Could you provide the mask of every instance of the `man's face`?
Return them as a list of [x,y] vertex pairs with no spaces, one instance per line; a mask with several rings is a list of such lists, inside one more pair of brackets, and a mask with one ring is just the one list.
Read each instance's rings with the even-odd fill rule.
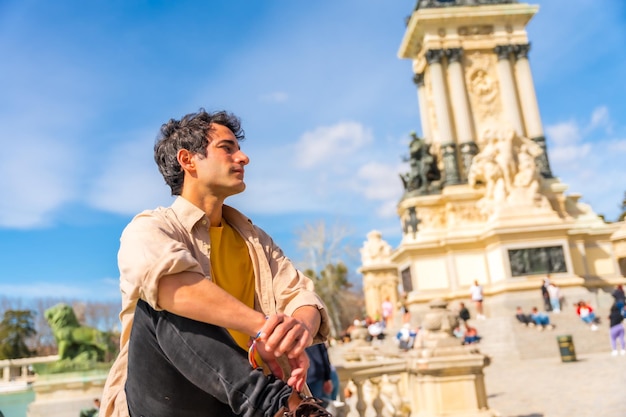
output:
[[209,143],[207,147],[207,156],[203,157],[199,155],[194,156],[199,184],[199,186],[204,188],[204,192],[214,195],[219,198],[224,198],[241,192],[245,190],[244,175],[244,166],[249,163],[249,157],[240,150],[239,142],[230,129],[222,125],[217,124],[213,124],[211,132],[209,134]]

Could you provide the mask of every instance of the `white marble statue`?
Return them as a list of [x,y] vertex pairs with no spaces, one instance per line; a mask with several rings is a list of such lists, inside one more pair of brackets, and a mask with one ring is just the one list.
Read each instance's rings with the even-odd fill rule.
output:
[[381,232],[374,230],[369,232],[367,236],[368,239],[364,242],[363,246],[360,251],[361,253],[362,265],[370,265],[387,261],[391,253],[391,246],[383,240]]

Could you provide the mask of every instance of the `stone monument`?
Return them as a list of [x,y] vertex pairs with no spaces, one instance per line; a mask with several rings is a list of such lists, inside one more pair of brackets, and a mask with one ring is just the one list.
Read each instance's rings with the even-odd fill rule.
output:
[[[580,194],[566,194],[567,187],[552,172],[529,62],[530,45],[525,27],[538,10],[538,6],[511,0],[419,0],[407,21],[406,31],[398,53],[400,58],[411,60],[423,136],[412,133],[408,153],[410,172],[400,176],[405,192],[397,207],[403,233],[400,245],[385,256],[378,256],[375,261],[363,253],[362,268],[367,314],[375,314],[384,296],[397,300],[399,291],[406,293],[409,309],[425,313],[429,300],[467,298],[470,285],[477,279],[484,287],[486,313],[512,314],[510,309],[524,293],[535,293],[546,274],[561,287],[566,296],[587,297],[588,291],[609,288],[624,281],[612,237],[623,241],[624,233],[618,231],[620,224],[605,223],[589,206],[580,202]],[[393,292],[394,279],[401,281],[398,289]],[[379,246],[383,236],[375,236]]]

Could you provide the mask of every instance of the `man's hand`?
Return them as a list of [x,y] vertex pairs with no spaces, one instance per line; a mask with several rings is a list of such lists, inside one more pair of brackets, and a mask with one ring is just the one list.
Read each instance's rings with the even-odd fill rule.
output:
[[[291,373],[289,378],[286,383],[298,391],[302,390],[306,381],[307,372],[309,365],[308,356],[304,350],[301,354],[293,358],[288,358],[288,362],[291,369]],[[256,348],[259,355],[272,374],[278,378],[284,379],[284,374],[273,352],[268,350],[264,342],[257,340],[256,342]]]
[[334,387],[333,384],[332,380],[325,380],[323,384],[323,392],[326,394],[331,394],[332,391]]
[[300,356],[305,353],[305,348],[309,346],[313,340],[313,336],[310,330],[304,322],[292,317],[281,313],[269,316],[261,330],[260,341],[264,342],[264,347],[267,352],[273,353],[275,357],[286,355],[290,360],[295,359],[301,362]]

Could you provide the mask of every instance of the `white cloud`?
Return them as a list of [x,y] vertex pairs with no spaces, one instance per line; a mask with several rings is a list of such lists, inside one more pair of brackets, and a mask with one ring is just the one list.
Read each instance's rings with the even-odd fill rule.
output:
[[608,108],[602,105],[591,112],[587,123],[582,127],[573,121],[547,126],[548,138],[554,140],[554,145],[548,149],[553,173],[569,186],[570,192],[583,194],[582,201],[591,205],[595,212],[603,214],[610,220],[614,220],[618,214],[618,205],[621,201],[624,190],[623,185],[618,179],[624,176],[623,161],[626,156],[626,139],[613,139],[609,137],[610,131],[606,129],[597,129],[611,125]]
[[363,182],[362,190],[365,197],[372,200],[379,200],[398,199],[401,191],[401,181],[399,177],[399,167],[376,162],[370,162],[360,167],[357,173],[357,178]]
[[607,150],[622,153],[626,153],[626,139],[619,139],[621,140],[616,140],[612,141],[607,144]]
[[287,101],[289,97],[287,93],[285,92],[279,91],[275,91],[277,92],[273,92],[266,94],[265,94],[260,97],[260,101],[264,102],[277,103],[282,103]]
[[392,218],[397,219],[398,215],[398,203],[399,199],[395,199],[397,200],[392,200],[386,201],[381,205],[379,207],[376,213],[379,217],[384,218]]
[[76,195],[80,151],[65,142],[53,138],[37,136],[37,133],[29,133],[22,136],[13,136],[12,140],[15,145],[10,148],[5,148],[7,152],[0,153],[0,196],[0,226],[11,228],[29,228],[45,226],[50,223],[52,213],[63,205],[73,200]]
[[593,129],[597,127],[603,127],[608,128],[610,125],[610,118],[608,109],[606,106],[602,106],[595,109],[592,114],[589,126],[589,129]]
[[575,121],[571,120],[566,122],[562,122],[552,125],[546,127],[546,131],[550,139],[558,146],[565,146],[579,142],[581,138],[581,133],[580,129],[578,125]]
[[169,205],[171,201],[169,187],[165,185],[163,180],[153,159],[153,143],[145,138],[152,138],[151,134],[140,134],[135,135],[141,139],[130,142],[123,143],[113,147],[109,155],[104,157],[104,170],[100,175],[93,179],[93,185],[87,193],[85,199],[88,204],[100,210],[121,214],[132,214],[161,205]]
[[372,132],[357,122],[343,122],[332,126],[320,127],[312,131],[303,134],[295,146],[297,164],[303,168],[311,168],[321,164],[332,165],[336,163],[340,163],[352,154],[373,141]]

